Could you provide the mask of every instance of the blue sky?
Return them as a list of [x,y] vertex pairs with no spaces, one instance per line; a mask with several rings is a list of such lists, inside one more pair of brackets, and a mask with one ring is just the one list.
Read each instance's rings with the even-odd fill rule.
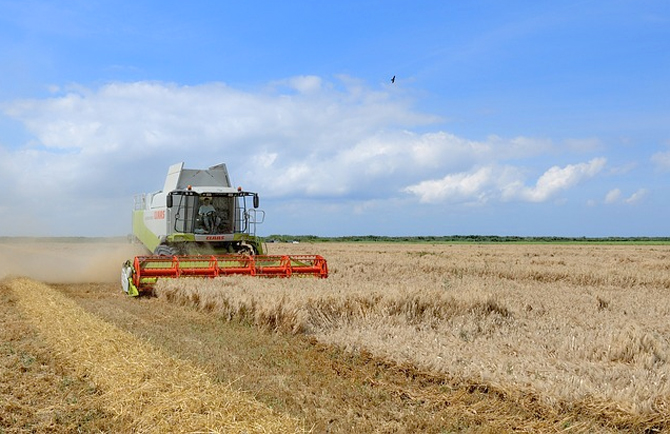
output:
[[0,180],[5,189],[0,207],[0,235],[108,236],[128,234],[133,194],[161,189],[168,166],[183,161],[188,168],[205,168],[225,161],[235,183],[260,194],[267,216],[259,234],[374,235],[443,235],[668,236],[670,169],[670,2],[656,1],[364,1],[317,2],[137,1],[120,6],[114,1],[62,1],[0,0]]

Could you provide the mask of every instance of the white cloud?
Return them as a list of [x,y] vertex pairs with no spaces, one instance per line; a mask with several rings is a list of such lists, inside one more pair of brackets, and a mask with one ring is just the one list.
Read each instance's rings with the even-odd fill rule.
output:
[[493,170],[491,167],[482,167],[470,173],[460,173],[448,175],[441,179],[423,181],[417,184],[406,187],[403,191],[413,194],[419,197],[420,201],[429,203],[445,201],[460,200],[481,202],[486,200],[486,189],[491,185]]
[[648,194],[648,190],[644,188],[639,189],[628,197],[622,197],[622,191],[618,188],[616,188],[611,190],[606,194],[604,202],[606,204],[627,204],[631,205],[639,202]]
[[616,188],[612,190],[611,190],[606,194],[605,199],[605,203],[608,204],[616,203],[620,198],[621,196],[621,190],[617,188]]
[[322,78],[315,76],[300,76],[298,77],[294,77],[287,80],[287,83],[301,93],[307,93],[316,92],[320,90],[322,86]]
[[660,152],[656,153],[651,157],[651,161],[660,169],[666,171],[670,170],[670,151],[665,152]]
[[291,170],[292,174],[302,175],[289,177],[284,175],[287,169],[285,154],[273,159],[272,164],[265,165],[262,173],[258,173],[255,179],[272,195],[284,195],[305,192],[312,195],[329,195],[340,196],[351,192],[362,193],[361,186],[365,186],[368,195],[386,195],[396,192],[413,179],[419,181],[446,169],[462,169],[519,156],[521,152],[515,143],[525,139],[529,144],[534,140],[519,138],[507,141],[497,137],[485,142],[471,141],[442,131],[420,134],[407,130],[375,132],[371,130],[356,135],[331,146],[322,146],[300,159],[301,163],[307,160],[308,165],[299,171]]
[[643,188],[641,188],[623,201],[628,204],[634,204],[640,201],[648,194],[648,190]]
[[258,91],[244,91],[219,83],[185,86],[156,82],[112,83],[96,89],[72,86],[51,98],[15,101],[3,105],[4,114],[21,122],[32,136],[29,142],[0,148],[0,181],[7,187],[6,202],[27,210],[45,221],[43,228],[59,227],[65,233],[83,230],[118,233],[128,226],[129,203],[134,193],[159,190],[169,165],[183,160],[191,169],[227,162],[233,182],[256,191],[265,197],[290,200],[314,197],[331,200],[372,201],[394,200],[400,190],[413,195],[423,202],[454,201],[483,203],[492,200],[518,200],[541,201],[594,175],[604,164],[604,159],[547,171],[532,188],[524,184],[524,160],[555,151],[552,141],[521,136],[507,139],[493,135],[480,142],[439,130],[422,132],[440,118],[414,110],[409,100],[390,92],[370,89],[359,81],[346,76],[332,83],[315,76],[301,76],[275,82]]
[[519,137],[507,140],[493,135],[483,142],[468,140],[443,131],[416,133],[411,129],[436,122],[437,117],[413,111],[406,100],[392,98],[389,94],[365,88],[359,81],[346,77],[339,83],[328,83],[315,76],[301,76],[275,82],[260,92],[244,92],[220,83],[186,86],[154,82],[112,83],[97,89],[74,87],[63,95],[43,100],[16,101],[4,111],[27,126],[43,149],[45,159],[50,151],[69,150],[78,155],[71,157],[79,168],[101,165],[127,164],[127,169],[139,164],[168,165],[172,162],[186,160],[188,164],[213,164],[223,161],[229,163],[232,176],[243,173],[271,195],[301,194],[340,195],[371,183],[378,189],[395,192],[408,180],[398,177],[398,172],[418,180],[444,170],[465,169],[510,158],[521,158],[540,153],[552,145],[548,140]]
[[583,180],[594,176],[603,169],[606,163],[606,159],[602,158],[596,158],[587,163],[582,163],[574,165],[569,165],[563,168],[555,166],[546,171],[538,180],[535,186],[521,189],[518,193],[520,198],[532,202],[541,202],[546,200],[558,192],[569,188],[577,184]]
[[511,166],[498,167],[490,166],[479,168],[470,172],[465,172],[448,175],[440,179],[424,181],[404,188],[404,192],[414,194],[423,202],[434,202],[458,200],[482,202],[492,198],[496,198],[502,201],[510,201],[517,200],[529,202],[544,202],[561,191],[565,191],[586,179],[594,176],[602,170],[606,162],[605,158],[596,158],[587,163],[568,165],[562,168],[555,166],[547,170],[532,187],[526,186],[523,181],[523,171],[519,168]]
[[[354,80],[346,79],[339,83],[328,83],[317,77],[294,77],[253,92],[243,91],[218,83],[189,86],[153,82],[113,83],[94,89],[72,86],[59,95],[44,99],[21,100],[2,104],[4,114],[21,122],[32,136],[29,142],[0,146],[0,180],[8,191],[4,202],[13,206],[0,209],[0,219],[13,219],[17,208],[43,219],[42,234],[60,226],[62,234],[84,230],[117,233],[127,230],[130,201],[134,193],[157,190],[161,187],[168,165],[184,160],[188,167],[196,168],[226,162],[234,182],[256,190],[266,197],[341,196],[350,192],[383,195],[386,183],[400,170],[414,170],[423,162],[403,161],[412,157],[411,148],[425,139],[403,130],[432,124],[438,118],[412,110],[408,101],[369,89]],[[79,208],[88,208],[81,219],[74,222]],[[3,231],[16,231],[19,225],[5,225]],[[18,231],[35,231],[32,227]]]

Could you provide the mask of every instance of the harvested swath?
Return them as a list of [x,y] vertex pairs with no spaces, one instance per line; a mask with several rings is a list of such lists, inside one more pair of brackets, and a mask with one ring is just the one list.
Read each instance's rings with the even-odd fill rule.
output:
[[273,432],[282,433],[303,431],[298,421],[275,413],[246,395],[227,386],[214,383],[205,373],[184,362],[170,357],[148,344],[84,311],[73,302],[48,286],[25,278],[18,278],[7,283],[18,299],[18,304],[46,342],[53,348],[56,357],[81,377],[87,377],[94,383],[100,394],[99,399],[107,412],[113,414],[118,422],[119,432]]
[[158,297],[215,313],[226,319],[249,322],[266,329],[313,334],[321,341],[353,350],[366,349],[376,356],[510,391],[530,388],[547,404],[561,403],[562,408],[577,408],[618,427],[657,428],[670,425],[670,331],[667,327],[670,249],[666,246],[542,246],[356,245],[354,254],[351,246],[318,244],[314,247],[329,260],[331,276],[327,281],[304,280],[265,280],[245,278],[160,282]]
[[62,369],[61,365],[54,359],[51,349],[39,339],[34,329],[25,322],[22,315],[16,308],[16,297],[0,280],[0,434],[38,432],[36,433],[114,432],[114,426],[111,422],[111,416],[100,409],[96,404],[96,389],[86,378],[79,379]]

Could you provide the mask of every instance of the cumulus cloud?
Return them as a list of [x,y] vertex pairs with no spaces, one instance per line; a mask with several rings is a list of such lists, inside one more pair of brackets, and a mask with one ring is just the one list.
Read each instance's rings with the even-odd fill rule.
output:
[[[424,202],[454,201],[484,203],[490,200],[519,200],[540,202],[595,175],[605,165],[605,159],[550,169],[531,186],[525,185],[523,160],[552,152],[555,145],[547,138],[489,136],[484,140],[472,140],[432,127],[441,121],[439,117],[415,110],[410,96],[370,88],[355,78],[343,76],[331,81],[315,76],[300,76],[272,82],[257,90],[240,90],[219,82],[190,86],[158,82],[111,83],[97,88],[74,86],[58,90],[49,98],[7,102],[2,105],[4,115],[22,123],[32,138],[25,143],[0,146],[0,180],[8,190],[5,203],[31,211],[46,230],[67,227],[66,233],[88,228],[89,233],[118,233],[127,230],[131,194],[160,189],[168,166],[183,160],[190,169],[226,162],[234,182],[270,198],[292,200],[311,199],[360,201],[355,209],[366,210],[361,201],[376,203],[404,196],[398,192],[406,192]],[[12,212],[0,207],[0,218]]]
[[415,195],[419,197],[421,202],[437,202],[447,200],[452,201],[457,200],[464,201],[462,200],[481,202],[486,200],[486,190],[492,183],[493,168],[489,167],[483,167],[469,173],[462,173],[450,174],[439,180],[431,180],[423,181],[417,184],[406,187],[404,191]]
[[[435,116],[422,114],[412,110],[407,101],[392,99],[385,93],[362,90],[360,84],[346,81],[336,90],[334,84],[327,85],[318,77],[298,77],[275,83],[258,92],[244,92],[219,83],[190,86],[146,82],[109,84],[96,90],[77,88],[49,99],[18,101],[8,105],[5,114],[21,121],[34,136],[37,146],[31,148],[50,160],[57,152],[71,152],[80,169],[88,165],[134,164],[148,159],[162,165],[171,155],[173,160],[196,160],[197,164],[214,164],[224,160],[234,167],[232,174],[240,173],[240,167],[256,181],[280,194],[299,191],[340,191],[350,180],[347,172],[364,169],[365,173],[393,170],[415,148],[430,146],[431,138],[407,138],[400,128],[428,125],[438,120]],[[334,163],[344,164],[339,173],[326,176],[324,169],[331,171]],[[418,151],[417,160],[425,160],[430,150]],[[252,163],[261,159],[263,171]]]
[[603,158],[597,158],[588,162],[562,167],[554,166],[541,175],[534,186],[525,186],[522,169],[511,166],[500,167],[494,166],[482,167],[469,172],[450,174],[440,179],[424,181],[404,188],[404,192],[414,194],[423,202],[458,201],[467,201],[484,202],[490,199],[505,201],[543,202],[554,196],[560,191],[564,191],[597,174],[603,169],[607,160]]
[[541,202],[546,200],[558,192],[570,188],[583,180],[594,176],[602,170],[606,163],[606,158],[596,158],[587,163],[583,163],[572,165],[568,165],[562,168],[555,166],[546,171],[538,180],[534,187],[525,187],[519,190],[518,194],[519,198],[532,202]]

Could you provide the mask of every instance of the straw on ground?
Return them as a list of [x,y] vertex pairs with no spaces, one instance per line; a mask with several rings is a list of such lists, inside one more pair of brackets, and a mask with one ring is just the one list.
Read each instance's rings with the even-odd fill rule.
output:
[[98,389],[103,407],[118,419],[120,426],[125,426],[129,432],[275,432],[282,433],[303,431],[299,421],[276,413],[247,395],[228,386],[215,383],[200,370],[184,362],[170,357],[150,345],[86,312],[61,294],[44,284],[25,278],[17,278],[7,283],[18,299],[18,304],[29,320],[55,352],[57,357],[78,375],[88,377]]

